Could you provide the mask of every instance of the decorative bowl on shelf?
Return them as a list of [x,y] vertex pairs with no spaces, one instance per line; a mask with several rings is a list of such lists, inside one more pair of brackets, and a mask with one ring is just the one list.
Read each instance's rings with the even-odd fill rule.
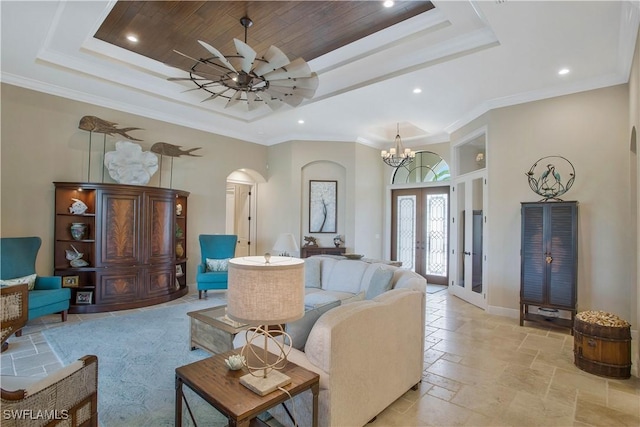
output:
[[345,253],[344,255],[347,259],[358,260],[362,258],[364,256],[361,254]]

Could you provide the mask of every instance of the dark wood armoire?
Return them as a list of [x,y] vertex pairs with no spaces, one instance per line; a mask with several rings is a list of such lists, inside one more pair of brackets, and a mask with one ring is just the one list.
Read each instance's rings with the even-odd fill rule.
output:
[[[521,203],[521,278],[520,301],[520,326],[526,321],[538,322],[550,325],[572,329],[577,307],[578,202],[543,202]],[[530,306],[538,307],[535,313],[530,310]]]
[[[70,313],[84,313],[110,311],[142,307],[173,300],[188,293],[186,278],[186,221],[188,192],[163,188],[105,183],[55,182],[55,227],[54,260],[55,274],[63,277],[63,286],[72,287]],[[86,211],[80,212],[71,209],[71,205],[79,200],[86,206]],[[75,227],[81,227],[83,232],[74,234],[71,230]],[[80,264],[71,259],[82,254]]]

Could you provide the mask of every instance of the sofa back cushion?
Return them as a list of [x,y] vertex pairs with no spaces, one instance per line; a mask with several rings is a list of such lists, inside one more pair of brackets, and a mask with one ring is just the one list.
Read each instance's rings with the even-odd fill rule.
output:
[[[348,292],[356,294],[360,292],[362,279],[365,272],[369,266],[369,264],[361,261],[353,260],[337,260],[334,265],[326,282],[323,276],[322,289]],[[324,260],[323,266],[326,262],[330,260]]]

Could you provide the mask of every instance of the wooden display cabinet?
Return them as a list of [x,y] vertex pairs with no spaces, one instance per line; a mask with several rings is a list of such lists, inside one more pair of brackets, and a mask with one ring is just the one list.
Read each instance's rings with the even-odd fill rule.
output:
[[[520,319],[521,326],[527,321],[541,323],[545,325],[567,328],[573,333],[573,323],[577,310],[577,300],[578,202],[535,202],[533,203],[522,203],[521,260]],[[529,306],[537,307],[540,314],[531,312]],[[561,317],[562,312],[566,313],[570,318]]]
[[341,247],[327,247],[311,246],[301,247],[301,258],[305,258],[316,255],[344,255],[347,248]]
[[[77,283],[72,288],[70,313],[99,312],[142,307],[172,300],[186,294],[188,290],[186,283],[186,206],[189,193],[176,190],[142,186],[96,183],[69,183],[55,182],[55,233],[54,254],[55,274],[63,277],[78,276]],[[77,251],[88,264],[80,266],[71,266],[66,253]],[[88,208],[83,214],[71,213],[69,208],[75,199],[81,200]],[[70,235],[72,223],[86,224],[86,232],[82,237]],[[184,246],[180,257],[176,257],[176,247],[179,242]],[[184,274],[180,278],[176,278],[176,267],[179,263]],[[179,225],[184,232],[183,238],[176,237],[176,230]],[[179,202],[183,207],[182,215],[176,215],[176,207]],[[84,292],[78,300],[78,292]]]

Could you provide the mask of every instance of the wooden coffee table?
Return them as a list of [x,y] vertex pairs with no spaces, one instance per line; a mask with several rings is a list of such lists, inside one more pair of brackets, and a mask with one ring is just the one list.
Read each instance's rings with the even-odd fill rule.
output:
[[[175,427],[182,427],[182,408],[184,396],[182,391],[183,383],[228,418],[230,427],[245,427],[256,423],[255,418],[260,414],[275,406],[288,400],[289,396],[281,390],[277,390],[264,396],[260,396],[240,384],[239,378],[248,373],[246,368],[235,371],[229,370],[223,361],[231,355],[237,354],[238,350],[232,350],[191,364],[176,368],[175,385],[176,390],[175,403]],[[292,397],[310,389],[313,395],[313,427],[318,427],[318,409],[319,375],[289,361],[281,372],[289,376],[293,381],[284,387]]]
[[249,325],[244,325],[233,321],[225,317],[226,311],[226,305],[189,312],[187,314],[190,318],[190,345],[192,350],[198,347],[203,349],[214,355],[228,351],[233,349],[233,341],[236,334],[249,328]]

